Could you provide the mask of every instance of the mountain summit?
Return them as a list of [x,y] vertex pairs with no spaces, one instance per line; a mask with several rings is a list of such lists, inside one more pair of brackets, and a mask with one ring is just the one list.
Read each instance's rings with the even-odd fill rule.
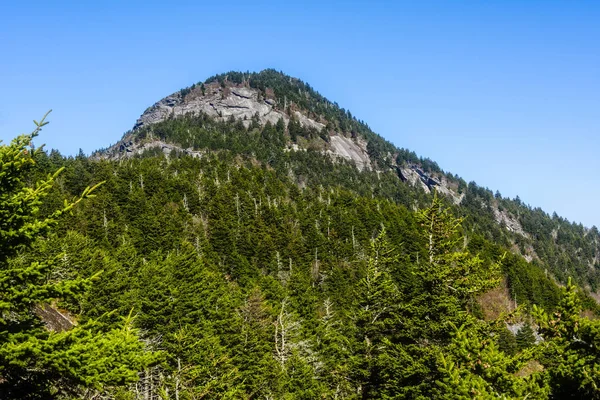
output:
[[[230,72],[213,76],[163,98],[144,111],[133,127],[117,144],[94,155],[99,158],[117,159],[143,154],[149,150],[170,154],[174,151],[198,157],[209,151],[227,150],[255,156],[264,145],[255,138],[272,130],[276,133],[269,143],[271,156],[275,153],[317,152],[337,163],[347,162],[368,175],[373,173],[380,181],[382,174],[391,174],[397,179],[395,183],[426,194],[436,191],[458,206],[474,229],[481,229],[490,238],[502,238],[503,243],[528,260],[540,262],[561,281],[565,281],[571,267],[582,264],[575,276],[583,277],[594,289],[600,282],[598,264],[600,260],[600,236],[595,228],[590,231],[579,225],[572,224],[556,215],[551,217],[542,210],[525,205],[518,199],[505,199],[500,194],[444,171],[433,161],[418,156],[413,152],[395,146],[371,130],[367,124],[353,116],[351,112],[322,96],[307,83],[272,69],[267,69],[257,73]],[[564,254],[570,261],[566,270],[555,254]],[[583,243],[575,244],[572,237],[579,234],[586,238]],[[296,176],[297,184],[305,185],[304,176]]]
[[[306,146],[311,139],[320,137],[322,141],[311,141],[312,146],[317,145],[325,152],[354,162],[361,169],[373,167],[367,151],[367,141],[356,133],[369,131],[368,127],[353,118],[343,110],[317,93],[308,85],[297,79],[289,77],[273,70],[266,70],[259,73],[242,73],[232,72],[213,77],[167,96],[147,109],[136,122],[133,131],[170,119],[190,115],[205,115],[216,121],[229,122],[240,121],[246,129],[255,124],[263,126],[268,123],[275,125],[281,120],[294,139],[289,145],[298,150],[297,135],[302,136],[301,142]],[[120,146],[130,140],[119,143],[119,150],[131,153],[141,151],[138,147],[130,145]]]
[[[233,124],[238,123],[247,129],[261,126],[282,124],[290,138],[285,145],[287,150],[318,150],[325,154],[354,163],[359,170],[394,169],[402,180],[420,184],[427,193],[434,187],[439,191],[452,197],[455,203],[459,203],[461,198],[442,175],[433,176],[421,169],[420,161],[437,166],[427,160],[419,160],[414,153],[398,149],[375,133],[363,122],[356,119],[347,111],[322,96],[306,83],[269,68],[259,73],[231,72],[215,76],[174,93],[162,99],[147,109],[136,122],[131,132],[125,135],[122,141],[108,150],[104,155],[110,157],[139,154],[151,147],[158,146],[169,152],[183,143],[171,143],[173,138],[160,137],[167,142],[156,141],[149,143],[136,141],[136,133],[144,128],[151,131],[154,124],[180,117],[204,116],[216,121]],[[193,148],[184,149],[180,150],[193,154]],[[403,161],[410,161],[405,166]]]

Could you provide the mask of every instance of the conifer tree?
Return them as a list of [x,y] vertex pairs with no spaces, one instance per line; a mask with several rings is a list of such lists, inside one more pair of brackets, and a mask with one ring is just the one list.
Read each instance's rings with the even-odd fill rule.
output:
[[380,396],[379,392],[382,379],[378,365],[379,358],[385,353],[384,339],[393,333],[398,323],[398,311],[401,301],[401,295],[396,284],[391,277],[389,271],[390,265],[398,261],[388,239],[384,228],[375,239],[371,240],[370,252],[367,262],[365,276],[360,281],[359,288],[356,294],[357,300],[357,309],[354,316],[356,348],[353,362],[355,377],[359,390],[364,398],[375,398]]
[[545,381],[543,373],[532,367],[531,362],[533,354],[528,351],[512,356],[500,351],[490,336],[489,324],[481,322],[476,325],[458,327],[454,330],[452,343],[438,355],[438,367],[442,377],[436,381],[437,389],[431,397],[442,399],[514,399],[514,400],[527,398],[542,399],[548,398],[550,391]]
[[51,274],[57,259],[42,259],[26,263],[15,262],[14,257],[30,248],[36,240],[46,237],[49,231],[56,226],[61,216],[70,211],[83,199],[92,197],[97,186],[85,188],[81,196],[69,201],[46,217],[40,216],[40,209],[53,186],[61,170],[36,183],[33,187],[27,185],[39,149],[33,149],[32,142],[45,124],[46,115],[40,122],[34,121],[37,127],[31,134],[19,136],[8,145],[0,146],[0,392],[4,398],[59,398],[63,396],[80,396],[84,389],[101,392],[113,386],[125,385],[137,380],[137,372],[152,361],[153,356],[145,352],[129,317],[120,327],[111,327],[99,320],[89,320],[68,329],[47,329],[48,320],[44,320],[34,311],[39,308],[56,310],[58,300],[74,299],[88,287],[96,276],[89,278],[57,279]]
[[518,350],[515,336],[510,330],[503,326],[498,332],[497,344],[499,349],[500,350],[509,355],[514,355]]
[[557,398],[575,398],[600,399],[600,321],[596,319],[592,320],[581,315],[582,307],[577,288],[569,278],[566,287],[562,289],[562,298],[556,311],[551,314],[538,307],[534,306],[532,314],[539,327],[539,331],[544,339],[539,345],[540,359],[548,376],[553,395]]
[[322,310],[323,314],[319,321],[318,332],[318,338],[319,352],[322,356],[323,362],[323,380],[331,396],[335,398],[351,398],[356,395],[356,389],[351,381],[351,348],[349,338],[344,335],[342,322],[334,309],[334,305],[329,298],[324,300]]
[[515,337],[517,346],[519,350],[521,350],[532,347],[535,343],[535,336],[533,330],[529,324],[524,324],[517,332]]
[[405,312],[412,317],[410,327],[414,338],[426,339],[433,343],[443,343],[448,341],[452,332],[451,325],[459,326],[466,322],[469,315],[467,312],[470,302],[476,295],[499,284],[499,266],[495,262],[489,268],[485,267],[481,258],[472,255],[464,246],[464,238],[461,233],[463,219],[452,216],[449,208],[444,207],[436,192],[431,205],[417,214],[417,219],[421,226],[421,239],[428,258],[417,262],[413,270],[415,278],[413,287],[414,295],[404,307]]
[[494,265],[489,269],[485,268],[481,259],[470,254],[463,246],[463,238],[460,233],[462,220],[453,216],[448,208],[444,207],[440,199],[435,195],[431,205],[418,213],[417,218],[421,226],[420,236],[422,245],[427,256],[425,260],[420,260],[411,268],[412,278],[403,284],[407,293],[403,302],[399,306],[397,324],[399,328],[386,339],[387,350],[380,359],[379,369],[382,370],[384,395],[390,398],[410,398],[429,397],[433,395],[434,382],[439,379],[437,361],[438,356],[450,343],[456,326],[472,325],[477,321],[469,312],[469,304],[477,294],[498,284],[498,266]]

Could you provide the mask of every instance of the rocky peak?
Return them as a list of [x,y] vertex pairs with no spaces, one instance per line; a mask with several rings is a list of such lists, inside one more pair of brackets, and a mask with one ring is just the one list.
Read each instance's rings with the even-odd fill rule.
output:
[[290,118],[276,108],[277,103],[275,99],[262,97],[259,90],[243,86],[222,86],[215,82],[200,86],[196,85],[191,89],[179,91],[168,96],[159,101],[145,111],[136,122],[134,130],[174,117],[181,116],[190,113],[195,114],[204,113],[218,120],[227,120],[232,117],[243,121],[248,127],[253,117],[258,117],[259,122],[263,124],[270,122],[274,124],[282,117],[286,123]]
[[[306,112],[285,99],[276,99],[274,92],[270,87],[263,90],[251,87],[246,82],[240,83],[229,82],[225,83],[213,82],[197,85],[181,90],[162,99],[147,109],[136,122],[133,129],[133,134],[137,130],[168,119],[189,114],[205,114],[216,120],[224,121],[239,120],[248,128],[253,120],[263,126],[267,123],[276,124],[281,118],[287,126],[290,121],[290,115],[304,127],[321,131],[326,128],[325,120],[308,116]],[[329,132],[331,136],[324,152],[333,156],[352,161],[356,164],[359,169],[371,168],[371,161],[366,149],[367,143],[364,139],[346,137],[343,133]],[[147,148],[149,144],[139,145],[133,139],[135,135],[127,135],[122,140],[106,152],[107,157],[112,158],[137,154]],[[168,146],[163,143],[169,149],[173,148],[172,144]]]

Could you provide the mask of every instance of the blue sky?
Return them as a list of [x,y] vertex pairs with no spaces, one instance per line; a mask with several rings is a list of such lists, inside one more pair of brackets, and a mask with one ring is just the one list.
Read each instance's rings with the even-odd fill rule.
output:
[[600,226],[600,156],[600,3],[596,1],[429,1],[383,2],[264,2],[258,1],[198,2],[109,1],[99,2],[4,2],[0,14],[0,138],[5,141],[33,127],[31,121],[52,107],[51,122],[39,140],[65,154],[87,153],[116,142],[132,125],[145,108],[166,95],[216,73],[232,70],[256,71],[272,67],[302,79],[370,125],[378,133],[394,143],[437,161],[443,169],[511,197],[518,195],[525,202],[589,226]]

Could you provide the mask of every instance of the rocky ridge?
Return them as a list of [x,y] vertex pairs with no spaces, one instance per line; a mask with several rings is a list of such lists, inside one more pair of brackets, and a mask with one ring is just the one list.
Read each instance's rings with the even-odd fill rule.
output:
[[[286,108],[286,104],[280,105],[274,97],[264,97],[259,90],[242,85],[223,87],[215,82],[201,86],[196,86],[190,90],[176,92],[162,99],[147,109],[138,119],[133,128],[133,133],[140,128],[155,124],[167,119],[185,115],[203,113],[217,120],[226,121],[233,119],[241,121],[247,128],[253,119],[263,126],[267,123],[276,124],[281,118],[287,126],[290,121],[290,116],[281,110]],[[331,141],[326,147],[325,153],[354,162],[359,169],[372,169],[372,164],[366,150],[366,141],[359,139],[353,139],[346,137],[342,134],[335,132],[331,135]],[[183,149],[174,144],[157,141],[153,143],[137,143],[132,133],[125,135],[121,141],[96,156],[100,158],[113,159],[138,154],[150,148],[160,147],[166,152],[175,149],[188,153],[199,153],[189,149]],[[319,131],[326,128],[324,123],[310,118],[296,109],[292,116],[304,127],[313,128]]]
[[272,99],[259,99],[258,90],[242,86],[221,88],[218,84],[208,84],[201,87],[196,87],[188,92],[179,91],[164,98],[147,109],[136,122],[133,130],[156,123],[169,118],[185,115],[189,113],[196,114],[202,112],[216,119],[225,120],[231,117],[243,120],[245,126],[249,126],[251,119],[257,115],[261,125],[270,122],[274,124],[282,117],[286,123],[290,120],[287,115],[275,109],[276,100]]
[[[304,127],[313,128],[319,132],[326,128],[326,121],[310,118],[300,110],[291,110],[285,100],[278,99],[268,90],[264,92],[244,84],[232,84],[222,85],[217,82],[212,82],[191,87],[174,93],[160,100],[144,111],[135,124],[132,131],[125,135],[121,141],[106,150],[95,155],[96,158],[115,159],[141,154],[147,150],[159,148],[167,155],[175,150],[194,157],[201,157],[204,152],[191,149],[185,149],[175,143],[168,143],[157,139],[140,141],[135,141],[135,133],[138,129],[152,125],[168,119],[186,115],[203,113],[216,120],[225,121],[240,121],[248,128],[253,120],[262,125],[269,123],[276,124],[281,118],[287,126],[290,121],[290,115]],[[333,157],[353,162],[359,170],[376,169],[367,151],[367,141],[361,137],[349,137],[343,133],[329,130],[329,143],[322,141],[323,153]],[[428,193],[435,190],[449,198],[457,205],[461,203],[465,193],[458,193],[453,185],[443,176],[435,177],[427,173],[418,165],[408,164],[400,166],[393,163],[389,167],[394,169],[401,180],[421,188]],[[496,221],[510,231],[523,236],[527,236],[514,216],[494,208]],[[292,151],[305,150],[293,143],[287,150]]]
[[[171,118],[185,115],[189,113],[194,114],[204,113],[217,120],[226,121],[230,119],[241,120],[247,128],[255,117],[262,126],[268,122],[275,124],[282,118],[287,126],[291,118],[282,109],[286,108],[286,104],[280,105],[275,98],[263,97],[259,90],[241,85],[222,87],[216,83],[212,83],[200,86],[196,86],[188,92],[179,91],[159,101],[145,111],[135,123],[133,130]],[[294,117],[305,127],[313,128],[319,131],[325,128],[325,124],[307,117],[302,112],[295,110]]]

